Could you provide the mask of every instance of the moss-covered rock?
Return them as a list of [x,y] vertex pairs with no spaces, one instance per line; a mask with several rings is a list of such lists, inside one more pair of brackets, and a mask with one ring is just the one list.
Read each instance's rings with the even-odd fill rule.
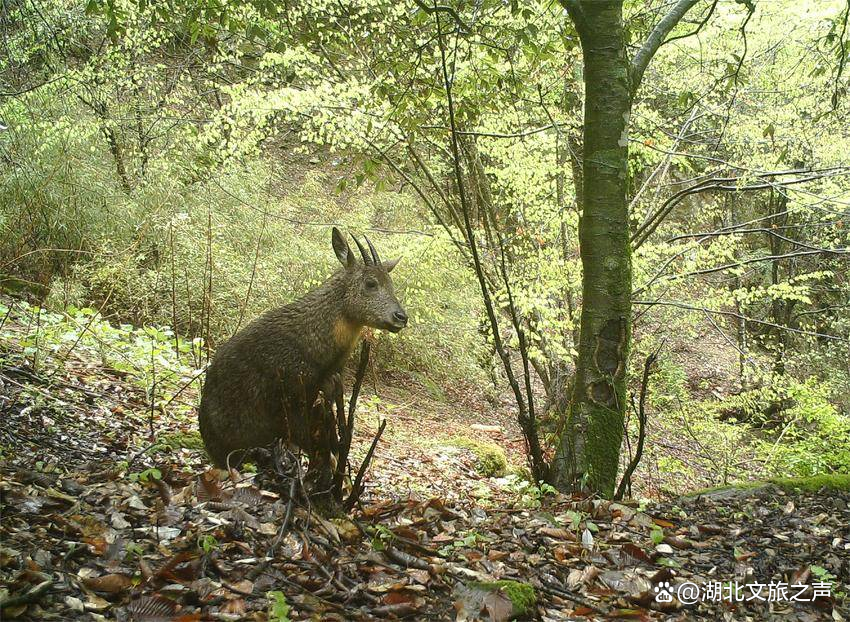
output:
[[173,433],[166,433],[159,437],[158,441],[158,445],[164,449],[170,449],[174,450],[179,449],[204,450],[203,440],[198,432],[175,432]]
[[824,489],[829,490],[850,491],[850,474],[822,474],[810,477],[788,478],[780,478],[780,477],[737,483],[729,485],[703,489],[686,495],[689,497],[704,496],[719,497],[744,496],[754,491],[760,490],[772,485],[788,492],[800,491],[807,492],[816,492]]
[[489,592],[498,592],[507,598],[513,604],[513,610],[512,614],[513,618],[523,618],[533,615],[537,602],[537,596],[533,586],[522,582],[511,580],[501,580],[490,582],[475,582],[468,585],[471,589]]
[[767,481],[778,486],[784,490],[791,491],[795,489],[800,489],[807,492],[815,492],[823,489],[845,491],[850,491],[850,474],[822,474],[809,477],[797,478],[773,478]]
[[466,449],[472,452],[476,458],[476,470],[482,475],[488,477],[496,477],[504,475],[507,470],[507,461],[505,452],[501,447],[495,444],[480,441],[466,437],[455,437],[449,443],[450,445]]

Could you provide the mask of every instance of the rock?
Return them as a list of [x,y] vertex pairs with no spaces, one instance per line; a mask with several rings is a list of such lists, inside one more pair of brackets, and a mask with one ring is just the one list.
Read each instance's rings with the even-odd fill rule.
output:
[[486,612],[490,620],[494,622],[505,622],[516,619],[524,619],[532,617],[536,613],[537,596],[533,587],[529,584],[511,580],[472,582],[466,585],[459,584],[455,587],[454,594],[458,621],[469,620],[481,620],[481,612]]
[[533,587],[529,584],[511,580],[500,580],[493,582],[472,583],[470,587],[488,592],[491,597],[484,596],[484,606],[491,612],[491,619],[495,620],[499,619],[496,614],[503,611],[498,600],[491,596],[500,596],[510,602],[511,608],[509,616],[500,619],[515,619],[533,616],[537,601],[537,596]]
[[66,596],[64,600],[65,604],[69,607],[70,610],[77,612],[84,612],[85,610],[83,601],[75,597],[71,596]]
[[472,424],[470,427],[471,430],[479,431],[489,433],[502,433],[503,431],[501,426],[488,425],[482,424]]
[[452,446],[459,447],[470,451],[476,457],[475,469],[482,475],[486,477],[498,477],[504,475],[507,470],[507,461],[505,452],[501,447],[492,443],[483,442],[465,437],[457,437],[448,442]]

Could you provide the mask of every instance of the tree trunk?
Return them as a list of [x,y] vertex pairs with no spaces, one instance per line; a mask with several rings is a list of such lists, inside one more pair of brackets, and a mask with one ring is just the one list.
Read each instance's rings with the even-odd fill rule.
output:
[[631,249],[629,237],[627,191],[628,125],[632,99],[628,59],[625,51],[621,0],[597,1],[580,3],[587,26],[581,33],[584,68],[585,96],[582,185],[583,214],[578,228],[583,272],[583,295],[580,328],[579,356],[569,415],[555,458],[553,480],[563,490],[586,488],[611,497],[616,481],[626,405],[626,368],[631,334]]
[[[739,370],[739,379],[741,391],[746,390],[749,381],[748,358],[748,351],[749,345],[747,324],[739,297],[732,295],[735,291],[742,288],[742,280],[740,275],[736,274],[729,284],[729,289],[734,301],[736,317],[734,321],[736,330]],[[739,222],[738,205],[739,196],[724,195],[724,213],[729,213],[729,221],[724,224],[731,226]],[[733,255],[733,260],[737,260]]]
[[[789,219],[787,209],[788,197],[782,194],[777,197],[772,187],[769,195],[770,227],[782,231]],[[774,328],[772,332],[775,336],[774,373],[781,375],[785,374],[785,361],[787,346],[787,331],[780,328]],[[771,304],[771,321],[779,326],[789,326],[793,300],[783,300],[775,294]],[[785,248],[781,239],[773,235],[768,234],[768,243],[771,256],[777,256],[785,252]],[[774,259],[771,263],[771,283],[775,288],[780,282],[780,260]],[[793,275],[793,262],[788,262],[789,280]]]

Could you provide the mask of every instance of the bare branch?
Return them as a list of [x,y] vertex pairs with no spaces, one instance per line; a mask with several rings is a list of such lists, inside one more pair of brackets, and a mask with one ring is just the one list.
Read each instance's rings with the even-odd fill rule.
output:
[[814,246],[783,235],[769,228],[762,227],[753,228],[722,230],[711,232],[693,233],[677,235],[667,239],[666,242],[669,243],[685,239],[700,238],[698,242],[700,243],[704,240],[721,236],[757,233],[762,233],[805,249],[827,253],[834,252],[834,249],[830,249],[825,247]]
[[745,321],[795,333],[841,342],[850,343],[848,339],[843,337],[812,331],[785,326],[767,321],[745,316],[736,312],[708,308],[675,301],[661,300],[633,300],[633,304],[649,306],[666,306],[679,308],[688,310],[737,318]]
[[[555,128],[554,123],[549,125],[513,133],[495,133],[459,130],[455,133],[460,136],[468,136],[506,139],[515,138],[521,138],[543,132],[550,129]],[[438,125],[422,125],[422,129],[437,129],[450,131],[450,128]]]
[[414,0],[417,6],[428,15],[441,12],[450,15],[451,17],[463,32],[470,32],[471,28],[464,22],[454,8],[444,5],[437,5],[435,2],[434,6],[429,6],[421,0]]
[[[631,201],[629,206],[631,210],[637,205],[641,197],[656,176],[661,180],[666,176],[671,164],[673,156],[676,152],[678,145],[684,137],[691,125],[698,117],[696,106],[694,108],[688,118],[682,126],[672,145],[671,150],[667,151],[665,156],[659,164],[645,180]],[[659,190],[661,189],[656,187],[656,199]],[[646,218],[649,218],[650,214],[648,212]]]
[[387,423],[387,419],[382,419],[375,436],[353,482],[351,491],[344,504],[344,510],[349,511],[357,503],[363,491],[363,479],[374,454],[377,444],[381,437],[386,427]]
[[[472,257],[474,270],[478,281],[491,330],[495,348],[502,362],[505,373],[514,395],[518,410],[518,420],[523,428],[523,432],[527,434],[529,429],[524,425],[529,419],[528,407],[512,365],[509,353],[503,341],[498,322],[497,310],[489,289],[471,220],[469,202],[467,197],[461,158],[452,87],[453,82],[449,75],[445,41],[439,14],[435,14],[440,55],[442,80],[445,89],[450,131],[450,143],[453,169],[462,213],[465,233]],[[543,479],[546,466],[542,454],[533,450],[540,447],[536,439],[527,437],[526,441],[532,451],[530,459],[534,480]],[[534,398],[528,394],[529,401]]]
[[[667,199],[656,212],[639,226],[632,236],[633,245],[635,249],[639,248],[649,237],[672,211],[674,207],[686,197],[690,195],[713,190],[727,192],[751,191],[776,187],[784,187],[803,183],[826,177],[850,174],[850,167],[839,167],[817,170],[802,170],[798,169],[781,171],[771,171],[758,174],[754,177],[764,180],[755,183],[739,186],[735,183],[741,178],[737,176],[721,178],[712,178],[701,181],[677,192]],[[775,177],[784,177],[792,175],[806,175],[783,181],[777,181]]]
[[[459,230],[463,229],[461,221],[454,204],[443,191],[433,174],[421,158],[411,142],[408,141],[407,148],[409,153],[415,164],[430,183],[432,188],[437,194],[445,205],[454,224]],[[454,239],[454,234],[451,230],[446,232]]]
[[438,221],[443,228],[449,235],[453,243],[466,259],[466,250],[460,242],[455,239],[451,229],[442,217],[442,216],[428,196],[420,186],[400,167],[389,156],[386,151],[367,138],[364,138],[365,142],[400,176],[409,184],[423,201]]
[[842,23],[842,27],[837,46],[839,53],[839,63],[834,80],[834,87],[831,102],[833,111],[837,108],[842,90],[840,86],[840,81],[844,70],[848,55],[850,55],[846,49],[846,35],[848,27],[848,17],[850,17],[850,0],[847,0],[847,2]]
[[588,24],[579,0],[559,0],[561,5],[566,9],[580,37],[583,37],[589,28]]
[[627,490],[631,490],[631,479],[642,457],[645,443],[647,423],[646,402],[652,368],[657,359],[664,344],[662,341],[661,346],[648,356],[645,360],[640,390],[639,403],[637,410],[639,427],[637,447],[634,456],[630,461],[623,475],[613,500],[622,500]]
[[798,251],[782,254],[763,256],[730,263],[719,266],[693,271],[678,275],[672,276],[669,280],[675,280],[690,276],[694,276],[714,273],[745,266],[751,264],[805,256],[826,254],[829,255],[846,255],[850,254],[850,249],[844,248],[838,248],[834,249],[821,249]]
[[686,33],[665,39],[662,45],[668,44],[673,41],[693,36],[699,33],[706,24],[713,14],[717,6],[719,0],[713,0],[712,4],[701,21],[700,21],[695,29],[687,33]]
[[699,0],[679,0],[666,16],[659,21],[646,40],[634,56],[631,63],[631,88],[632,96],[636,93],[640,84],[645,71],[651,59],[663,43],[666,37],[692,7],[696,4]]

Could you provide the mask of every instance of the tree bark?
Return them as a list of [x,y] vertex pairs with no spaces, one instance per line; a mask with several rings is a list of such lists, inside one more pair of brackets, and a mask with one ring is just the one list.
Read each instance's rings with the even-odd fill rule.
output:
[[579,29],[583,52],[585,93],[583,140],[582,195],[583,211],[579,226],[579,238],[583,271],[583,295],[580,325],[579,355],[570,409],[554,462],[553,481],[562,490],[586,488],[610,497],[614,492],[619,460],[626,403],[626,369],[630,343],[632,274],[627,195],[628,126],[632,100],[629,62],[625,47],[621,0],[578,2],[581,15],[576,19],[574,4],[568,8]]
[[[789,217],[787,211],[788,198],[785,194],[777,196],[773,188],[771,187],[768,204],[771,217],[769,223],[772,228],[781,228],[788,224]],[[771,302],[771,321],[780,326],[787,326],[791,324],[791,310],[796,302],[792,300],[783,300],[777,296]],[[787,331],[780,329],[774,329],[775,341],[774,363],[773,367],[775,373],[781,375],[785,374],[785,360],[788,336]],[[771,256],[777,256],[785,252],[785,247],[782,240],[776,236],[768,234],[768,242]],[[771,261],[771,283],[774,287],[779,285],[781,265],[777,258]],[[787,267],[789,281],[793,274],[793,262],[789,262]]]

